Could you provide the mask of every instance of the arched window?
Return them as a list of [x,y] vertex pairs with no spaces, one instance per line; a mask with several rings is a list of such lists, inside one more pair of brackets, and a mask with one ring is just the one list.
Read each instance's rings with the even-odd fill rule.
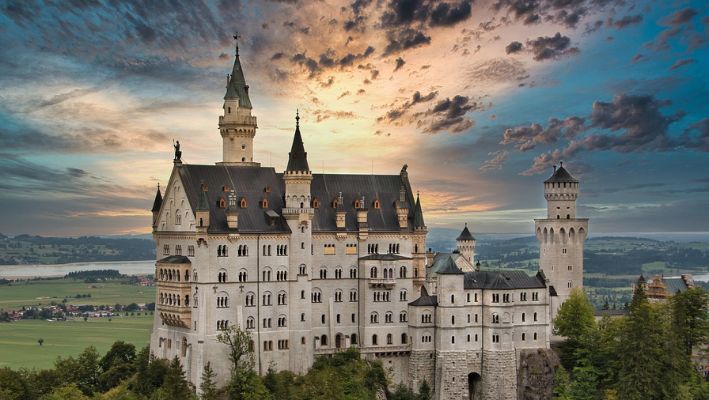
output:
[[403,345],[407,344],[408,340],[408,337],[406,333],[402,333],[401,336],[401,344]]
[[378,346],[378,338],[376,334],[372,335],[372,345],[376,346],[377,344]]
[[372,267],[370,271],[370,278],[377,278],[377,269],[376,267]]
[[322,334],[320,338],[320,345],[323,346],[327,346],[327,335]]
[[254,299],[255,296],[253,292],[248,292],[245,298],[245,304],[248,308],[249,307],[255,306]]
[[374,312],[373,311],[370,315],[370,324],[371,322],[373,324],[378,323],[378,313]]
[[386,339],[387,337],[387,344],[389,345],[393,344],[393,335],[390,333],[388,333]]
[[400,278],[407,278],[407,270],[406,266],[401,266],[400,269]]

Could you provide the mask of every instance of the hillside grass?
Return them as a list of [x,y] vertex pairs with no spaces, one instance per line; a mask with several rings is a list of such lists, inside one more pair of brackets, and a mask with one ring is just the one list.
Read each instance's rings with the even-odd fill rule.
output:
[[[58,356],[65,357],[79,355],[87,346],[95,346],[99,353],[104,354],[116,340],[120,340],[134,344],[138,349],[148,345],[153,322],[153,316],[140,316],[138,317],[113,317],[109,323],[108,318],[91,318],[84,322],[82,318],[71,319],[66,321],[25,320],[8,323],[0,323],[0,367],[21,368],[35,368],[39,369],[52,367]],[[40,338],[45,339],[42,347],[37,343]]]
[[[86,283],[80,280],[68,279],[49,279],[45,280],[35,280],[13,283],[8,286],[4,285],[0,287],[0,309],[9,310],[18,309],[24,306],[50,305],[52,301],[60,303],[66,298],[67,304],[82,305],[114,305],[118,303],[125,305],[132,303],[150,303],[155,302],[156,291],[154,287],[146,287],[118,282],[112,282]],[[92,297],[76,298],[77,295],[85,295],[89,293]]]

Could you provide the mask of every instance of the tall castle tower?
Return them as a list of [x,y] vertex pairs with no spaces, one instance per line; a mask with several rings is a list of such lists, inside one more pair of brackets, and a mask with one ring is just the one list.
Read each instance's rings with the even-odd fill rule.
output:
[[588,230],[588,218],[576,218],[576,202],[579,192],[579,181],[571,176],[562,163],[558,168],[554,167],[554,174],[544,182],[544,194],[547,201],[547,219],[535,219],[536,236],[540,243],[540,252],[539,269],[545,274],[556,293],[556,297],[552,297],[551,303],[552,319],[556,316],[557,310],[570,295],[573,288],[583,288],[583,248]]
[[224,114],[219,117],[219,128],[223,141],[223,161],[218,164],[240,166],[260,166],[260,164],[253,161],[253,139],[256,133],[257,123],[256,117],[251,115],[252,106],[249,97],[249,86],[246,84],[239,57],[239,49],[237,43],[235,58],[232,73],[227,76],[227,82],[223,108]]

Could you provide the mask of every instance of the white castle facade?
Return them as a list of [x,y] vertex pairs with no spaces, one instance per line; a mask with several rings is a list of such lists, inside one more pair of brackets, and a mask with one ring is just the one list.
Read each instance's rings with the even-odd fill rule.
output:
[[582,255],[588,220],[575,218],[578,183],[562,166],[543,184],[549,206],[547,218],[536,220],[536,233],[541,243],[540,272],[534,277],[522,272],[480,271],[475,265],[475,240],[466,226],[457,241],[457,250],[450,254],[426,252],[426,228],[420,200],[413,195],[406,166],[394,175],[315,174],[310,170],[297,119],[288,165],[282,173],[253,161],[253,141],[257,127],[238,54],[224,96],[224,114],[218,118],[223,144],[223,161],[212,165],[191,165],[181,162],[179,151],[163,197],[159,188],[153,206],[153,233],[158,255],[156,264],[157,300],[150,352],[160,358],[180,358],[190,381],[198,387],[203,367],[209,361],[223,382],[228,378],[229,364],[224,345],[215,340],[221,329],[234,325],[251,333],[257,372],[264,373],[270,368],[306,373],[316,357],[330,355],[354,345],[364,357],[381,360],[395,385],[401,382],[416,390],[424,379],[434,390],[436,399],[514,399],[517,395],[517,368],[521,352],[549,348],[552,315],[573,288],[582,286]]

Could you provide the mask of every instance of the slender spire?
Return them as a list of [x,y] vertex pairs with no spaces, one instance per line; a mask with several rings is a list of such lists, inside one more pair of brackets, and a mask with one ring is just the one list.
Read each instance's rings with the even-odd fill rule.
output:
[[310,172],[307,160],[307,153],[305,152],[301,134],[299,128],[299,114],[297,111],[296,116],[296,127],[292,145],[289,155],[289,159],[286,171]]
[[[252,107],[248,93],[249,86],[246,83],[242,67],[240,63],[238,44],[237,40],[235,59],[231,75],[228,77],[226,93],[224,99],[227,100],[231,100],[238,99],[240,107],[251,109]],[[236,41],[240,36],[237,34],[233,36]]]
[[414,228],[417,229],[425,229],[426,227],[424,222],[422,210],[420,200],[419,194],[417,191],[416,206],[415,204],[414,219]]
[[162,197],[159,182],[157,186],[157,191],[155,197],[152,209],[151,211],[153,212],[157,212],[160,210],[162,202]]

